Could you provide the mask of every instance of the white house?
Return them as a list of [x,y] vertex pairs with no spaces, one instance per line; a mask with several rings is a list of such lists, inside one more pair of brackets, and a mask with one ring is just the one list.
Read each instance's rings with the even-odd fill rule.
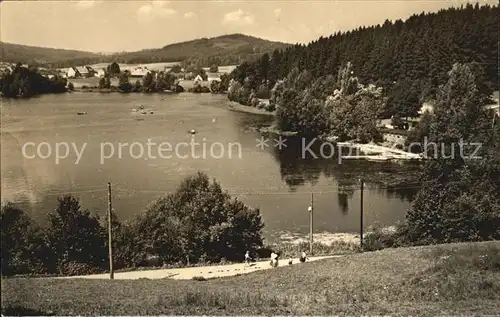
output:
[[100,70],[99,68],[95,74],[96,77],[103,77],[105,76],[105,72],[104,68],[100,68]]
[[423,103],[420,110],[418,111],[419,115],[421,115],[425,113],[427,111],[431,113],[433,112],[433,105],[429,103]]
[[207,76],[208,76],[207,80],[211,83],[213,81],[221,81],[221,80],[220,76],[216,73],[208,73]]
[[194,83],[198,82],[202,82],[203,80],[203,78],[199,75],[198,75],[194,78],[193,82],[196,82]]
[[148,74],[149,72],[148,68],[146,67],[138,67],[130,71],[130,77],[137,77],[141,78]]
[[408,135],[408,131],[404,130],[396,129],[382,129],[381,132],[382,132],[384,141],[399,144],[404,145]]
[[81,77],[81,73],[79,71],[76,67],[70,67],[67,72],[67,78],[72,78]]

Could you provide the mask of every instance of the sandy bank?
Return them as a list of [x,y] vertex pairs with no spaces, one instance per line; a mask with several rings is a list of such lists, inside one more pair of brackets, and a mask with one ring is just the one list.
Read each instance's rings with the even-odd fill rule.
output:
[[231,101],[228,101],[228,106],[231,111],[242,112],[254,114],[266,115],[271,116],[275,116],[276,112],[275,111],[271,112],[265,110],[239,104],[239,103]]

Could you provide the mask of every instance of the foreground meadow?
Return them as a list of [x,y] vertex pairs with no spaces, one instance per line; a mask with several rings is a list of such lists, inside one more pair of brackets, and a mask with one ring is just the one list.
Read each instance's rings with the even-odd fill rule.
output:
[[2,314],[7,315],[141,315],[190,314],[236,315],[249,314],[255,315],[270,314],[314,315],[377,314],[406,315],[466,314],[487,315],[500,311],[500,242],[468,243],[394,249],[348,255],[342,257],[252,273],[234,277],[211,279],[195,278],[191,280],[97,280],[34,278],[11,278],[2,280]]

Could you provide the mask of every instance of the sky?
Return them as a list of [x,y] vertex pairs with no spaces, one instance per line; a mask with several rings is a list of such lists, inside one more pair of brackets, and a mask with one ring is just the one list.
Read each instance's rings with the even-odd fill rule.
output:
[[[347,31],[363,25],[376,25],[387,20],[405,19],[416,13],[437,11],[443,8],[465,4],[468,0],[429,0],[425,1],[413,0],[339,0],[321,1],[307,0],[295,1],[291,0],[281,1],[218,1],[208,0],[188,1],[184,0],[170,1],[116,1],[112,0],[98,1],[3,1],[0,5],[0,41],[37,46],[81,50],[95,52],[120,52],[162,47],[169,44],[205,37],[213,37],[225,34],[241,33],[266,39],[291,43],[306,43],[323,36],[328,36],[338,31]],[[496,1],[488,0],[480,0],[480,4],[488,3],[495,6]]]

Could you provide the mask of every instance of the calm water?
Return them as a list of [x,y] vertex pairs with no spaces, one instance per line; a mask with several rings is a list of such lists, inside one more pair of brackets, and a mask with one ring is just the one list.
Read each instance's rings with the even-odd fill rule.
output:
[[[57,195],[71,192],[79,197],[83,206],[104,215],[107,207],[107,181],[113,184],[113,206],[121,219],[129,219],[143,211],[150,202],[164,193],[173,192],[185,176],[202,171],[217,179],[223,187],[249,205],[260,208],[265,224],[265,235],[270,238],[282,231],[307,234],[309,224],[307,211],[311,198],[310,192],[314,190],[315,232],[358,232],[360,199],[357,181],[361,175],[399,168],[379,163],[346,162],[339,165],[335,159],[301,159],[300,141],[287,140],[288,147],[280,151],[269,142],[269,147],[262,149],[255,146],[261,135],[256,128],[271,123],[268,117],[228,111],[224,96],[198,95],[186,93],[178,95],[161,95],[73,93],[60,95],[49,95],[27,100],[2,100],[1,123],[2,159],[1,163],[2,199],[16,201],[41,222],[46,213],[55,207]],[[380,188],[368,185],[365,191],[365,226],[378,222],[384,225],[390,225],[403,218],[409,203]],[[158,156],[158,143],[169,142],[173,147],[182,142],[190,142],[192,138],[206,146],[204,159],[202,146],[198,145],[194,155],[189,148],[180,147],[178,153],[184,157],[162,158]],[[25,159],[21,149],[26,142],[46,142],[52,147],[53,155],[46,159],[39,158]],[[54,151],[57,142],[73,143],[79,151],[86,144],[79,162],[75,164],[77,156],[72,148],[66,159],[62,159],[56,164]],[[119,143],[141,142],[146,152],[138,159],[140,147],[135,145],[132,154],[129,146],[122,148],[121,159],[118,153]],[[141,104],[154,114],[142,115],[131,110]],[[215,141],[220,143],[213,151],[222,158],[210,158],[210,148]],[[101,144],[111,142],[103,148],[108,157],[101,165]],[[147,147],[148,139],[155,144],[148,158]],[[187,132],[195,128],[197,132],[194,137]],[[26,153],[32,156],[34,149],[29,147]],[[235,143],[241,144],[241,158],[238,149]],[[112,145],[115,151],[114,156],[109,155]],[[88,115],[76,115],[83,110]]]

